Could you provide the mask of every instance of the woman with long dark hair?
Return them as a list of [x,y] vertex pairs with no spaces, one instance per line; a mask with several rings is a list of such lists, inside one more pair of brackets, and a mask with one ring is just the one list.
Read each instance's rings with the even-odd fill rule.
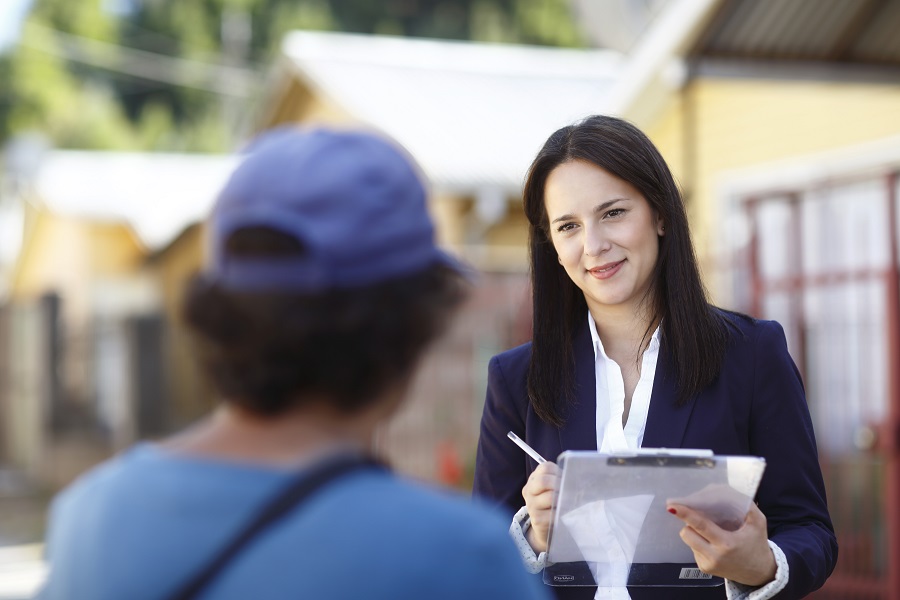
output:
[[614,117],[594,116],[552,134],[531,165],[525,185],[524,204],[529,224],[533,304],[533,341],[492,358],[476,463],[474,493],[502,504],[513,519],[511,531],[533,572],[542,570],[559,470],[553,462],[539,465],[505,438],[512,431],[547,458],[556,457],[564,450],[599,450],[607,453],[628,452],[640,447],[709,449],[717,454],[762,456],[768,464],[754,504],[740,529],[726,532],[691,508],[670,503],[665,507],[685,524],[680,533],[702,571],[725,578],[726,586],[706,588],[554,588],[558,598],[666,598],[799,598],[821,586],[834,567],[837,551],[803,387],[779,324],[717,309],[708,302],[693,250],[682,196],[664,160],[648,138],[633,125]]

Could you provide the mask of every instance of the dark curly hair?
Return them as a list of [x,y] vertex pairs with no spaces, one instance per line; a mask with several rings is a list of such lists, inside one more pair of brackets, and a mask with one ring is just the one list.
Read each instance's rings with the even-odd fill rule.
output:
[[[310,397],[327,398],[340,411],[349,412],[364,408],[381,393],[408,377],[426,346],[440,334],[467,293],[466,282],[458,272],[446,265],[436,265],[418,273],[356,289],[336,289],[315,295],[278,292],[245,293],[228,290],[201,273],[189,282],[183,304],[183,317],[195,344],[201,367],[225,401],[262,416],[275,416],[302,404]],[[227,241],[226,252],[247,257],[299,255],[305,251],[295,238],[264,226],[237,230]]]

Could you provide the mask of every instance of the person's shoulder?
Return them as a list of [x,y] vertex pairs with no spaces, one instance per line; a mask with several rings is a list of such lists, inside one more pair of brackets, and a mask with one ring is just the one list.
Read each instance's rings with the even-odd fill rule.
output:
[[530,341],[500,353],[492,357],[487,367],[488,385],[489,390],[497,387],[518,390],[512,394],[513,399],[528,398],[522,389],[525,384],[531,360],[532,343]]
[[528,364],[531,356],[532,342],[530,341],[497,354],[492,358],[491,362],[505,369],[511,367],[516,367]]
[[[345,481],[344,485],[334,486],[330,499],[322,498],[322,510],[345,514],[358,514],[365,529],[390,531],[392,543],[406,547],[416,547],[423,544],[432,548],[439,543],[472,547],[484,544],[509,543],[506,534],[509,525],[508,520],[494,508],[455,490],[388,472],[362,473]],[[364,507],[364,512],[357,513],[357,507]]]
[[442,588],[441,598],[460,597],[473,592],[481,597],[504,598],[532,598],[538,596],[524,572],[519,555],[508,535],[509,519],[494,507],[456,491],[408,479],[401,476],[371,478],[366,495],[366,519],[370,528],[377,528],[379,532],[369,531],[378,539],[390,539],[388,550],[393,553],[408,556],[407,567],[414,567],[420,572],[431,571],[430,578]]
[[53,502],[53,506],[56,510],[85,503],[92,504],[98,497],[116,493],[116,490],[130,488],[137,455],[141,453],[141,448],[132,448],[97,465],[83,473],[57,495]]
[[743,313],[714,307],[713,311],[724,325],[728,333],[730,344],[733,348],[742,349],[754,349],[761,345],[765,347],[786,345],[784,329],[778,321],[774,320],[759,319]]
[[[370,482],[371,488],[367,495],[377,500],[385,510],[394,511],[421,520],[433,521],[433,525],[446,527],[448,533],[459,534],[458,528],[453,525],[454,522],[471,521],[505,523],[505,519],[491,507],[453,489],[441,487],[434,484],[409,479],[400,475],[392,474],[386,477],[373,478]],[[509,525],[506,523],[503,530]]]
[[712,307],[713,312],[725,326],[733,337],[751,339],[755,339],[762,334],[777,332],[783,332],[783,328],[778,321],[772,320],[761,319],[739,312],[717,307]]

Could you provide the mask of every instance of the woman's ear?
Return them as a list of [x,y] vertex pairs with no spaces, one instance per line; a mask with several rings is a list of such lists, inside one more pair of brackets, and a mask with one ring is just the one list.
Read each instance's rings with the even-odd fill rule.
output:
[[661,237],[665,235],[666,228],[663,219],[660,217],[658,217],[657,222],[657,231],[659,236]]

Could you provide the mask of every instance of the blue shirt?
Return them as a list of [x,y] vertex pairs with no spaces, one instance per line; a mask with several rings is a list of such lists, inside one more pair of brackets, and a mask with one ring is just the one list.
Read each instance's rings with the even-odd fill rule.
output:
[[[357,471],[328,484],[255,540],[213,581],[203,597],[221,599],[354,599],[544,599],[546,591],[525,572],[507,533],[505,519],[461,497],[408,482],[386,471]],[[205,564],[292,475],[287,471],[182,457],[144,443],[88,473],[53,501],[46,549],[51,571],[39,598],[54,600],[66,598],[101,600],[164,599]]]

